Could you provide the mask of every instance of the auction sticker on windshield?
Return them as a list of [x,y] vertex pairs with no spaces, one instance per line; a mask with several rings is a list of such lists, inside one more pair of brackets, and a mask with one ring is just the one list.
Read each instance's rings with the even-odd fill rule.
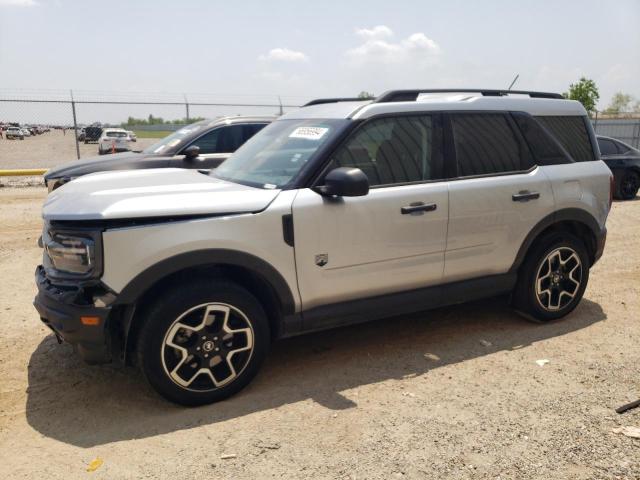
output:
[[289,136],[289,138],[297,138],[313,140],[318,140],[324,136],[328,132],[329,128],[323,127],[297,127]]

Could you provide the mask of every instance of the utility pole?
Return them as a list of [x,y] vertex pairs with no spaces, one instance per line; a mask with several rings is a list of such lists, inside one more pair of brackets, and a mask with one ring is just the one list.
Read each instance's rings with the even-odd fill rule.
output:
[[187,123],[189,123],[190,117],[189,105],[188,100],[186,94],[183,94],[186,108],[186,119]]
[[76,113],[75,103],[72,90],[70,90],[71,103],[74,127],[74,136],[76,148],[77,159],[79,160],[80,158],[80,154],[78,138],[78,133]]

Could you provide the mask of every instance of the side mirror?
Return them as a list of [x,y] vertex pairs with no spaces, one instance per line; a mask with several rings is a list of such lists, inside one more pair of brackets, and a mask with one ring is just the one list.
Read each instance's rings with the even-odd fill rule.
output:
[[361,170],[357,168],[340,167],[332,170],[324,177],[324,185],[314,187],[313,190],[323,196],[346,196],[351,197],[368,195],[369,187],[369,182],[365,173]]
[[188,147],[182,152],[185,156],[185,160],[192,160],[198,157],[200,153],[200,149],[197,145],[192,145]]

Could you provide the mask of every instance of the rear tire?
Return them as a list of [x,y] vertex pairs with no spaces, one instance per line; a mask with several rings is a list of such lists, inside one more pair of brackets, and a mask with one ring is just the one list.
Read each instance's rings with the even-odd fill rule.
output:
[[636,172],[629,170],[618,170],[614,173],[615,183],[615,193],[614,197],[617,199],[626,200],[630,200],[636,197],[637,194],[640,187],[640,176]]
[[143,327],[140,332],[137,351],[139,364],[147,380],[158,393],[170,401],[187,406],[203,405],[226,399],[241,390],[253,379],[267,354],[270,343],[270,333],[267,317],[259,301],[249,292],[235,283],[220,279],[213,279],[180,285],[158,297],[157,301],[146,310]]
[[529,252],[520,270],[517,283],[513,293],[513,307],[528,319],[538,322],[546,322],[566,316],[579,304],[588,283],[590,260],[584,243],[577,237],[567,232],[555,232],[544,236],[537,241]]

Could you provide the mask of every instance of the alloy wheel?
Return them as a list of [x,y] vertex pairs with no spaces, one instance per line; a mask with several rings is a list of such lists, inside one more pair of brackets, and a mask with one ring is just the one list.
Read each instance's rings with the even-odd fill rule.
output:
[[163,340],[161,356],[165,372],[173,382],[185,389],[201,392],[211,391],[229,384],[243,372],[251,359],[254,347],[254,334],[252,325],[245,314],[234,306],[222,303],[208,303],[191,308],[178,317],[169,328]]
[[535,288],[536,298],[540,306],[547,311],[557,311],[563,309],[574,299],[580,288],[582,276],[582,264],[579,255],[570,247],[561,247],[553,250],[542,261],[537,271]]

